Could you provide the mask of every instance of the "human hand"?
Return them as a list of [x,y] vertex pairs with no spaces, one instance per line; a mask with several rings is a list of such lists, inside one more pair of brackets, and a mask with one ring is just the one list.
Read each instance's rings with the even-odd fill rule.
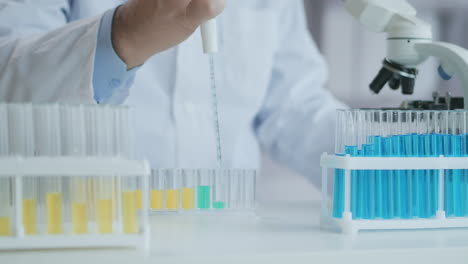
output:
[[114,48],[119,56],[125,61],[129,69],[142,64],[153,55],[170,48],[180,43],[186,39],[204,22],[219,15],[224,10],[224,0],[129,0],[127,3],[118,8],[113,19],[112,32],[112,41]]

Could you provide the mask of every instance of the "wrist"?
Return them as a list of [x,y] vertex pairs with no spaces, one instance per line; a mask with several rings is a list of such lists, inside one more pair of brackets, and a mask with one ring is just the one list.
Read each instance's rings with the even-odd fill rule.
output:
[[128,69],[131,69],[144,63],[147,58],[144,55],[139,48],[135,37],[133,37],[134,32],[131,28],[131,19],[128,13],[127,9],[127,5],[122,5],[117,8],[114,15],[112,25],[112,32],[111,36],[114,49],[117,54],[127,65]]

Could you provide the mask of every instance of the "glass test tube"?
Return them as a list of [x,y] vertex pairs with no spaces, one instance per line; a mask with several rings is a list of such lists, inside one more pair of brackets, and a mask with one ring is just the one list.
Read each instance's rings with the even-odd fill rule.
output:
[[113,232],[114,206],[114,202],[113,195],[115,190],[113,186],[114,182],[113,178],[109,177],[96,177],[94,180],[94,195],[93,195],[96,200],[95,211],[95,215],[97,227],[97,232],[101,234],[108,234]]
[[180,207],[180,191],[179,180],[180,170],[168,169],[164,169],[166,170],[162,170],[165,180],[166,188],[165,186],[166,209],[170,211],[177,211]]
[[38,178],[32,177],[23,177],[23,183],[22,181],[23,188],[22,211],[22,215],[23,219],[22,222],[24,230],[25,235],[34,235],[38,234],[38,206],[37,200],[38,202],[38,189],[39,183]]
[[8,120],[8,109],[6,104],[0,104],[0,157],[7,156],[9,155],[9,135],[8,131],[9,127]]
[[9,177],[0,177],[0,237],[5,236],[11,236],[13,231],[14,218],[13,217],[13,193],[12,189],[11,180]]
[[197,208],[203,210],[210,209],[211,207],[212,191],[213,184],[214,170],[208,169],[202,169],[198,170],[198,175],[197,198]]
[[255,170],[244,170],[243,172],[245,179],[245,208],[251,210],[249,209],[254,209],[256,204],[256,183],[257,171]]
[[229,208],[232,209],[241,209],[242,207],[242,196],[241,177],[240,170],[236,169],[233,169],[228,171],[228,177],[229,185],[228,183],[229,188],[228,192],[229,198]]
[[89,194],[88,185],[88,179],[81,177],[75,177],[70,180],[71,199],[71,203],[72,229],[72,234],[84,234],[88,233],[88,228],[89,210],[88,208],[89,204],[87,200]]
[[197,171],[195,170],[187,169],[182,171],[182,176],[181,174],[182,180],[182,209],[187,210],[191,210],[195,209],[195,189],[196,185]]
[[43,180],[45,185],[46,195],[46,210],[47,234],[63,234],[64,230],[63,211],[63,196],[62,183],[60,177],[48,177]]
[[225,169],[216,169],[218,170],[214,170],[214,175],[213,196],[213,203],[212,205],[213,209],[220,210],[225,209],[227,206],[227,196],[228,186],[229,174],[229,170]]
[[[67,156],[76,156],[78,157],[86,155],[85,126],[85,120],[84,105],[72,106],[62,105],[60,108],[60,118],[62,142],[62,155]],[[87,177],[74,177],[70,179],[70,186],[69,188],[71,196],[71,219],[72,225],[71,232],[74,234],[85,234],[89,232],[88,227],[88,223],[92,212],[90,209],[92,206],[92,180]]]
[[164,197],[164,190],[165,186],[164,179],[164,174],[159,170],[152,170],[151,183],[150,202],[150,206],[151,210],[159,211],[164,210],[165,206],[164,207],[165,202]]
[[[0,236],[10,236],[12,232],[12,226],[11,201],[12,195],[11,190],[10,179],[6,177],[0,177]],[[0,157],[9,155],[9,140],[8,131],[9,127],[8,122],[8,112],[7,105],[1,103],[0,108]]]
[[122,208],[123,232],[128,234],[132,234],[137,233],[139,229],[137,213],[137,190],[138,186],[137,177],[122,177]]
[[[60,116],[59,107],[58,105],[33,105],[34,115],[35,154],[39,156],[48,156],[50,157],[59,156],[61,152]],[[46,210],[47,232],[49,234],[62,234],[64,231],[64,206],[63,187],[62,183],[63,179],[59,177],[46,177],[44,181],[46,193]]]

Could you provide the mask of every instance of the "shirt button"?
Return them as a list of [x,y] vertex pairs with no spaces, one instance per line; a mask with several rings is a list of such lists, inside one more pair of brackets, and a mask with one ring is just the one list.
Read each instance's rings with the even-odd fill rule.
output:
[[110,83],[111,88],[115,88],[121,85],[121,81],[117,79],[112,79]]

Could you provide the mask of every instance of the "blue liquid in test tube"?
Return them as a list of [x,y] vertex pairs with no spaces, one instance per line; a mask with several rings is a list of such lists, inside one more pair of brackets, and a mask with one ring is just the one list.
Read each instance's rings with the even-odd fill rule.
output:
[[[333,203],[333,207],[332,216],[336,218],[342,218],[344,209],[344,170],[340,169],[335,169],[334,172],[335,176],[334,174]],[[344,156],[344,154],[337,154],[337,156]]]

